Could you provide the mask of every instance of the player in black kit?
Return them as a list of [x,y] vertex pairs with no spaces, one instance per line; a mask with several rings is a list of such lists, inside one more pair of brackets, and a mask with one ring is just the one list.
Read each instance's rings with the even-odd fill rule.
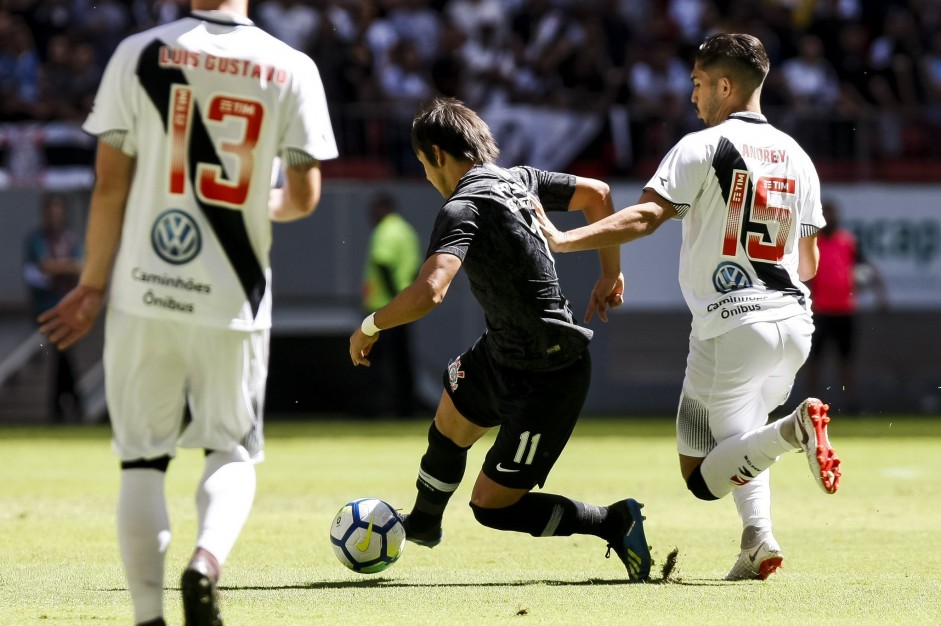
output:
[[[463,265],[473,293],[485,312],[487,329],[470,349],[450,362],[444,376],[444,391],[428,434],[428,447],[420,462],[417,499],[410,513],[402,516],[409,541],[432,548],[442,540],[442,513],[464,474],[468,449],[492,427],[501,426],[473,487],[470,505],[477,520],[486,527],[543,536],[594,535],[604,539],[624,563],[631,581],[647,580],[651,561],[642,523],[641,504],[630,498],[605,507],[531,489],[543,484],[572,433],[587,394],[591,370],[588,345],[593,332],[577,324],[559,285],[553,259],[532,208],[537,201],[547,210],[581,210],[591,223],[614,213],[610,190],[602,181],[524,167],[505,169],[493,164],[500,153],[486,124],[478,115],[455,99],[437,98],[421,108],[412,123],[412,145],[430,181],[447,200],[437,216],[426,259],[416,280],[385,306],[367,317],[350,338],[350,355],[354,365],[369,365],[368,355],[384,329],[418,320],[442,302],[451,282]],[[607,308],[621,305],[624,286],[618,247],[600,249],[601,275],[593,289],[585,319],[588,323],[595,313],[606,322]]]

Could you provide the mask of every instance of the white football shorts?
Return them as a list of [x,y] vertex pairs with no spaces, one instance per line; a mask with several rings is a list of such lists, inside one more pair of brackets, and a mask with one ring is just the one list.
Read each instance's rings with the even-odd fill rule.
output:
[[[105,324],[104,362],[107,402],[113,431],[112,448],[121,461],[174,456],[177,447],[232,451],[243,446],[255,462],[263,459],[263,406],[268,367],[269,330],[249,332],[193,325],[176,321],[145,318],[109,308]],[[187,402],[191,420],[184,424],[184,415]]]
[[678,453],[685,456],[704,457],[720,441],[750,431],[767,423],[771,411],[786,401],[793,387],[796,375],[809,354],[813,325],[810,316],[797,316],[775,322],[759,322],[742,326],[711,339],[700,340],[691,336],[686,372],[676,420]]

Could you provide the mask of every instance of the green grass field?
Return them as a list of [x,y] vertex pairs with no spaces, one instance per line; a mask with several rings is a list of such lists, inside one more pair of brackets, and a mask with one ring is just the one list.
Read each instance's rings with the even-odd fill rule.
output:
[[[267,425],[267,461],[259,466],[257,503],[223,576],[223,608],[226,625],[309,624],[763,624],[941,624],[941,420],[873,418],[834,421],[830,436],[845,465],[840,493],[828,497],[813,483],[802,454],[787,454],[773,469],[775,529],[785,553],[784,569],[767,582],[722,582],[737,553],[740,528],[731,498],[709,503],[694,500],[679,478],[671,420],[584,419],[549,479],[546,490],[603,505],[630,496],[646,503],[647,533],[658,565],[675,546],[680,552],[674,580],[659,584],[630,585],[618,559],[605,560],[603,541],[590,537],[544,538],[495,531],[476,525],[466,501],[489,440],[483,440],[471,452],[467,475],[445,518],[445,542],[432,551],[409,543],[397,565],[372,577],[349,572],[333,556],[327,532],[336,509],[354,497],[377,496],[407,510],[413,501],[417,462],[424,449],[425,422],[280,422]],[[132,623],[132,614],[117,551],[113,515],[119,475],[105,428],[4,428],[0,434],[0,625]],[[167,560],[166,618],[171,626],[182,623],[177,578],[190,553],[195,535],[193,492],[201,467],[201,453],[185,450],[169,469],[168,492],[174,538]]]

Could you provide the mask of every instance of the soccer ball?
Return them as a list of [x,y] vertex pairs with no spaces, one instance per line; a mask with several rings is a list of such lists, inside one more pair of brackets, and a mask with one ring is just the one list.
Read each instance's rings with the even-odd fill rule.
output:
[[380,572],[392,565],[400,556],[406,540],[405,530],[398,515],[388,503],[376,498],[360,498],[347,503],[338,511],[331,525],[330,538],[337,558],[347,567],[356,572],[367,574]]

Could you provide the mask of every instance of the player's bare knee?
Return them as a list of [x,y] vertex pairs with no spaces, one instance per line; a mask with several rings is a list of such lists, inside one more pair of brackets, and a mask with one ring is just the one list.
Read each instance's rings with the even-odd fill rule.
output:
[[486,509],[494,509],[507,506],[507,503],[501,502],[498,498],[494,497],[490,494],[485,494],[479,493],[475,490],[471,497],[469,504],[472,509],[476,510],[477,508]]
[[482,525],[491,528],[499,530],[505,529],[508,521],[512,515],[510,508],[512,507],[489,508],[482,506],[473,501],[469,504],[473,512],[475,519]]

